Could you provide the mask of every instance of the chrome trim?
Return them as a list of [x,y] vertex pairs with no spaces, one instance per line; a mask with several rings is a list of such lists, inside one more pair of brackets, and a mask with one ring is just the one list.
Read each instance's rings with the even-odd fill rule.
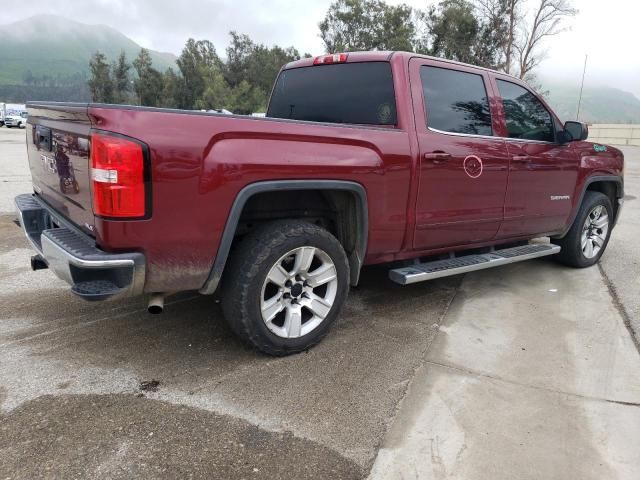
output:
[[553,142],[534,140],[517,138],[509,137],[500,137],[505,139],[505,140],[518,142],[527,143],[541,144],[550,145],[554,145],[559,147],[567,145],[568,144],[562,144],[557,142]]
[[454,258],[450,260],[438,260],[407,267],[394,269],[389,271],[389,278],[394,282],[402,285],[406,285],[439,278],[451,276],[505,265],[556,254],[560,252],[561,246],[550,244],[544,250],[540,250],[522,255],[506,257],[500,256],[500,252],[506,252],[523,247],[515,247],[512,249],[497,250],[486,254],[472,255],[469,257],[476,257],[482,262],[475,264],[429,272],[420,271],[415,267],[419,267],[436,263],[445,265],[449,261],[453,262],[458,259],[464,259],[464,256]]
[[465,137],[469,137],[486,139],[493,140],[504,140],[504,137],[494,136],[496,135],[489,136],[485,135],[467,134],[455,132],[450,132],[444,131],[431,127],[427,127],[429,131],[436,133],[447,135]]
[[74,282],[70,270],[70,265],[85,269],[105,269],[123,267],[133,267],[135,276],[135,262],[130,259],[106,260],[88,260],[81,258],[66,250],[52,240],[47,236],[46,231],[41,235],[42,250],[38,252],[44,257],[50,268],[57,276],[73,286]]
[[525,143],[531,143],[551,145],[562,146],[566,144],[560,144],[556,142],[551,142],[535,140],[523,139],[508,137],[498,136],[494,135],[492,136],[471,134],[467,134],[455,132],[450,132],[444,131],[431,127],[427,127],[429,131],[436,133],[453,136],[466,137],[478,138],[491,140],[512,141],[520,142]]
[[[17,218],[24,233],[32,248],[41,255],[54,274],[71,285],[75,284],[71,271],[71,266],[81,269],[88,270],[95,269],[104,270],[131,267],[131,283],[118,296],[136,296],[143,293],[146,273],[146,266],[142,253],[134,252],[130,254],[136,258],[122,258],[124,254],[110,254],[95,247],[93,239],[77,228],[60,219],[48,206],[34,195],[19,195],[14,200]],[[84,258],[66,249],[48,235],[57,229],[40,228],[48,223],[43,221],[44,217],[52,219],[79,238],[85,239],[89,247],[107,258],[101,259]],[[18,202],[20,197],[27,198],[39,206],[27,209],[40,219],[36,228],[31,228],[25,221],[25,215]],[[39,235],[40,243],[36,240]]]

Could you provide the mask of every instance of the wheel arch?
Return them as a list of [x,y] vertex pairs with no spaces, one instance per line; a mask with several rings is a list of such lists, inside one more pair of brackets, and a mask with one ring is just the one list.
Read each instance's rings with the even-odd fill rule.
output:
[[355,228],[353,232],[353,248],[348,254],[351,284],[357,285],[367,248],[368,238],[368,207],[366,191],[362,185],[353,181],[330,180],[276,180],[252,183],[246,186],[238,193],[231,207],[214,261],[206,281],[199,291],[203,294],[213,294],[218,288],[244,211],[251,199],[262,194],[297,191],[327,193],[335,192],[349,194],[353,200],[355,208],[351,219],[355,221]]
[[624,194],[624,183],[621,177],[614,175],[596,175],[586,179],[583,185],[578,202],[574,206],[569,223],[564,232],[560,235],[553,238],[564,238],[567,234],[575,221],[577,215],[586,195],[587,191],[598,191],[608,196],[611,200],[612,205],[614,209],[614,221],[611,227],[614,227],[618,219]]

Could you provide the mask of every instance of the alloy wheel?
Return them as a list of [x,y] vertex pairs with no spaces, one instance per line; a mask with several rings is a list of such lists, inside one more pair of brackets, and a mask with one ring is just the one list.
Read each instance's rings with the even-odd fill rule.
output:
[[270,269],[263,284],[260,300],[260,309],[263,321],[270,331],[281,338],[298,338],[308,334],[319,326],[331,311],[338,289],[338,280],[336,267],[330,256],[318,247],[304,246],[290,251],[281,257]]
[[609,228],[609,217],[606,208],[602,205],[597,205],[588,214],[583,227],[581,239],[581,246],[583,254],[586,258],[591,259],[597,256],[602,249],[606,241]]

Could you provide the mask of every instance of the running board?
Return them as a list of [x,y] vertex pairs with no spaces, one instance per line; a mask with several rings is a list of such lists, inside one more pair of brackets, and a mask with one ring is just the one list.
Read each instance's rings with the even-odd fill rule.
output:
[[396,283],[404,285],[485,269],[495,267],[559,253],[561,249],[559,246],[551,244],[533,244],[499,250],[495,250],[491,253],[462,256],[448,259],[415,264],[410,266],[389,270],[389,278]]

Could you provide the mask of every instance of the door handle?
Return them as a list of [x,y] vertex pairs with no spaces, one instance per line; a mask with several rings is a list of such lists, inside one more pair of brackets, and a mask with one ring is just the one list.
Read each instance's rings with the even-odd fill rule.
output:
[[526,163],[530,161],[531,159],[532,158],[526,155],[516,155],[512,157],[512,160],[515,162],[522,163]]
[[426,160],[430,160],[434,163],[439,163],[444,162],[450,159],[452,155],[444,152],[433,152],[431,153],[425,153],[424,155],[424,159]]

